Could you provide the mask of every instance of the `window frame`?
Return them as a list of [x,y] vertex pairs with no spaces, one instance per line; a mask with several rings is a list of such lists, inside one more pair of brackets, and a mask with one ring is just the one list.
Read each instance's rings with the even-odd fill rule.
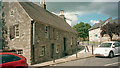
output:
[[[7,56],[7,55],[13,57],[13,58],[8,58],[8,57],[6,57],[7,59],[11,59],[12,60],[6,61],[4,63],[9,63],[10,62],[18,61],[21,60],[21,58],[17,56],[14,55],[11,55],[11,54],[3,54],[2,56],[5,56],[5,55]],[[3,63],[3,60],[2,60],[2,63]],[[15,59],[16,57],[17,59]],[[5,57],[4,57],[5,58]],[[14,59],[15,59],[15,60]]]
[[[116,46],[115,47],[119,47],[119,43],[114,43],[112,44]],[[116,44],[117,44],[118,45],[116,45]]]
[[57,30],[56,35],[57,33],[56,38],[58,41],[59,39],[59,32]]
[[46,47],[45,46],[41,46],[40,50],[41,49],[40,53],[41,51],[40,56],[45,56],[45,51]]
[[[19,28],[20,30],[19,25],[20,24],[15,24],[14,27],[15,31],[14,29],[15,33],[15,38],[19,38],[20,34]],[[17,34],[17,30],[18,32],[18,37]]]
[[[19,38],[20,34],[20,29],[19,24],[13,24],[13,25],[9,27],[9,36],[10,40],[12,40],[16,38]],[[18,32],[18,36],[17,34]]]
[[49,26],[47,25],[45,25],[45,31],[44,32],[45,38],[49,38]]
[[71,37],[71,45],[73,45],[73,37]]
[[60,51],[60,45],[57,45],[56,48],[56,53],[59,53]]

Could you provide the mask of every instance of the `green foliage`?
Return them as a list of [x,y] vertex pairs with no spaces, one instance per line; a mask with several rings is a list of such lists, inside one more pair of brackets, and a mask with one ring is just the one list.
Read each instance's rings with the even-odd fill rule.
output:
[[88,29],[91,28],[90,24],[81,22],[73,26],[73,30],[74,28],[78,33],[78,37],[83,38],[84,41],[86,37],[87,38],[89,35]]

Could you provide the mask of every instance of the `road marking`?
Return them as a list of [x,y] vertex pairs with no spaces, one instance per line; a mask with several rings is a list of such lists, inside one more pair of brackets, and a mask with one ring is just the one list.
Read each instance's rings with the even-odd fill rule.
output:
[[103,66],[108,66],[120,63],[120,62],[116,62],[115,63],[107,64]]

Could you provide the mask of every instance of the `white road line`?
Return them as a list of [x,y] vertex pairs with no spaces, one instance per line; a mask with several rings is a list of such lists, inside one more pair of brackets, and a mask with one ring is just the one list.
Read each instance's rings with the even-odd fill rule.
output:
[[104,65],[104,66],[108,66],[120,63],[120,62],[114,62],[116,63],[112,63]]

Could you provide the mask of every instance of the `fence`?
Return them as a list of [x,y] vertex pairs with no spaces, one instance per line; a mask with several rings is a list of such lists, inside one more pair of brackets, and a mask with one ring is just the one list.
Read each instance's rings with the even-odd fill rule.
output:
[[81,46],[81,45],[84,46],[97,46],[101,44],[101,42],[96,42],[84,41],[80,41],[78,45]]
[[[85,41],[81,41],[79,42],[78,43],[78,48],[81,48],[81,46],[84,46],[85,50],[85,52],[88,51],[88,52],[91,51],[93,56],[94,47],[95,49],[99,44],[100,46],[101,42],[95,42]],[[89,45],[91,48],[88,48]]]

